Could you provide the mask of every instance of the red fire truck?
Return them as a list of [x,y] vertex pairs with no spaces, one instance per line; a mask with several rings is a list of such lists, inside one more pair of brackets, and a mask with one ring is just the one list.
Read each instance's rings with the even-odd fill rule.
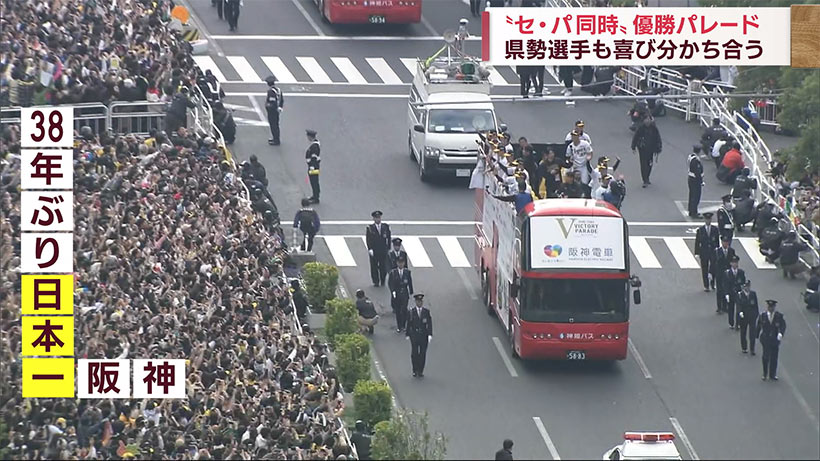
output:
[[503,186],[493,171],[484,173],[483,188],[476,188],[476,266],[479,273],[484,301],[490,315],[496,314],[508,332],[511,355],[525,359],[622,360],[626,358],[629,325],[630,291],[635,305],[640,303],[640,279],[630,274],[627,222],[616,208],[603,201],[555,198],[535,201],[517,213],[514,206],[491,195],[504,195]]

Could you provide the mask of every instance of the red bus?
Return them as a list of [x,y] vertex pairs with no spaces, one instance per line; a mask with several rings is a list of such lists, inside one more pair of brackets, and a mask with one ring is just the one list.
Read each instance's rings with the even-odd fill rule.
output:
[[417,23],[421,22],[422,0],[314,0],[318,7],[321,16],[324,21],[334,24],[402,24]]
[[640,304],[640,279],[630,274],[627,223],[618,210],[606,202],[583,199],[553,199],[539,200],[529,204],[518,214],[511,203],[498,200],[489,194],[504,195],[495,173],[489,172],[484,175],[484,188],[476,190],[476,266],[479,273],[484,301],[490,315],[495,314],[508,332],[511,356],[529,359],[590,360],[622,360],[626,358],[629,324],[630,290],[634,288],[634,304]]

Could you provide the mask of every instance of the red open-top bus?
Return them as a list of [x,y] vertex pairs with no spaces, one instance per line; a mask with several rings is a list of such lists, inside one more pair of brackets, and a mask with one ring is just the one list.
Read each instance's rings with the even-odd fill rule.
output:
[[498,316],[508,332],[512,356],[531,359],[606,360],[622,360],[626,358],[629,326],[630,291],[635,287],[634,302],[640,304],[640,279],[630,274],[627,223],[618,210],[606,202],[584,199],[550,199],[534,201],[517,214],[513,205],[494,198],[490,194],[503,194],[495,174],[490,171],[484,175],[487,188],[476,190],[476,258],[484,299],[490,313]]
[[337,24],[400,24],[417,23],[421,22],[422,0],[314,0],[323,19],[330,23]]

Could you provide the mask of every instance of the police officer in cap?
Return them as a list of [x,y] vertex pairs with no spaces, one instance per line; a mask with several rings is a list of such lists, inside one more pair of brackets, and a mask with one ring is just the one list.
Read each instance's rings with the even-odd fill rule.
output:
[[388,276],[388,286],[391,292],[391,306],[396,316],[397,325],[396,330],[397,333],[405,329],[407,318],[407,311],[409,296],[413,294],[413,284],[411,271],[406,268],[407,259],[405,255],[400,255],[397,259],[397,267],[391,270]]
[[391,239],[391,231],[389,225],[381,222],[383,213],[378,210],[371,212],[371,215],[375,221],[366,228],[366,243],[370,259],[371,280],[376,287],[384,284],[388,273],[387,268],[387,254]]
[[702,146],[697,145],[693,145],[693,151],[688,158],[688,211],[689,217],[695,218],[699,216],[698,207],[701,197],[703,182],[703,167],[699,155]]
[[265,105],[267,112],[268,121],[271,133],[271,138],[267,141],[271,145],[280,145],[280,129],[279,124],[280,118],[280,114],[283,110],[284,103],[283,92],[275,86],[276,78],[272,75],[266,78],[266,82],[269,87],[267,92]]
[[415,303],[415,307],[410,310],[407,323],[406,334],[407,339],[411,341],[411,357],[413,373],[413,377],[423,377],[426,360],[426,354],[428,346],[432,339],[433,332],[431,315],[429,309],[423,305],[424,294],[419,293],[414,295]]
[[[752,355],[755,355],[755,339],[757,335],[757,321],[759,314],[759,309],[757,293],[750,289],[751,282],[748,278],[743,286],[743,289],[738,293],[737,304],[738,318],[740,326],[740,337],[742,353],[747,353],[747,347],[748,345]],[[747,341],[747,333],[748,335],[748,344]]]
[[765,382],[769,377],[773,380],[778,380],[777,373],[777,367],[780,343],[786,330],[786,323],[782,313],[776,310],[777,300],[767,299],[767,310],[764,314],[760,316],[758,323],[759,339],[763,349],[762,361],[763,369],[763,374],[762,378]]
[[728,194],[722,197],[723,204],[717,211],[718,226],[722,237],[727,237],[731,243],[734,231],[734,219],[732,211],[733,209],[732,196]]
[[706,292],[715,287],[715,281],[713,276],[716,251],[719,244],[719,232],[717,227],[711,223],[713,215],[713,212],[706,212],[702,214],[704,221],[704,225],[698,228],[696,232],[695,247],[694,254],[699,257],[702,275],[703,286]]
[[716,249],[715,262],[713,266],[713,279],[716,285],[716,294],[717,308],[716,313],[721,313],[726,312],[727,308],[726,303],[726,297],[728,293],[729,287],[726,287],[724,274],[730,268],[731,262],[735,257],[735,250],[730,245],[730,239],[725,235],[721,237],[721,245]]
[[730,259],[730,268],[726,270],[724,274],[725,304],[728,315],[728,322],[730,329],[740,330],[740,327],[735,309],[738,295],[746,281],[745,270],[738,268],[739,258],[736,254]]
[[388,254],[388,264],[389,270],[395,269],[398,265],[398,259],[403,256],[406,262],[407,256],[406,251],[402,249],[402,239],[397,237],[392,239],[392,248]]
[[320,203],[320,187],[319,182],[320,164],[321,160],[320,155],[320,143],[317,138],[317,131],[307,128],[306,133],[309,143],[305,156],[308,169],[308,176],[312,191],[312,195],[310,199],[312,203]]

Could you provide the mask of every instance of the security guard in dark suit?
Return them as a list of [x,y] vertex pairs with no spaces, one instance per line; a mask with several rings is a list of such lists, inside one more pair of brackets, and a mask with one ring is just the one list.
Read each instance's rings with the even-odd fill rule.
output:
[[310,143],[306,151],[306,161],[308,168],[308,176],[312,191],[312,195],[310,199],[312,203],[320,203],[320,189],[319,182],[320,164],[321,160],[320,155],[320,143],[317,138],[317,131],[310,129],[306,130],[306,135]]
[[721,246],[716,249],[715,262],[713,266],[714,271],[712,275],[716,285],[716,294],[717,308],[716,313],[722,313],[727,311],[726,300],[727,290],[725,286],[724,273],[730,268],[730,262],[735,256],[735,250],[730,245],[730,239],[725,236],[721,236]]
[[763,369],[763,374],[762,378],[764,381],[769,377],[773,380],[778,380],[777,373],[776,375],[780,343],[786,330],[786,323],[782,313],[776,311],[777,300],[768,299],[767,301],[767,311],[760,316],[758,322],[759,339],[763,349],[762,361]]
[[391,239],[391,231],[389,225],[381,222],[383,213],[377,209],[371,213],[375,223],[369,225],[366,229],[366,243],[370,259],[370,265],[371,279],[375,287],[376,286],[384,285],[387,275],[387,254]]
[[738,294],[741,290],[746,281],[745,270],[738,268],[739,257],[735,255],[730,259],[730,268],[725,271],[724,276],[724,283],[725,295],[724,295],[726,310],[728,314],[728,323],[730,328],[736,330],[740,328],[737,315],[735,309]]
[[406,336],[411,342],[411,358],[414,377],[423,377],[426,360],[426,353],[433,334],[431,315],[429,309],[423,306],[424,294],[414,294],[415,307],[410,309],[407,323]]
[[407,252],[401,248],[402,239],[397,237],[392,239],[393,248],[388,252],[388,266],[390,271],[398,267],[398,260],[400,257],[404,257],[406,262],[407,258]]
[[734,225],[734,218],[732,212],[733,207],[731,194],[727,194],[722,197],[723,204],[717,211],[717,217],[719,230],[721,236],[728,236],[729,242],[732,240],[735,226]]
[[[759,309],[758,300],[756,292],[750,289],[751,281],[747,279],[742,290],[738,293],[737,302],[737,306],[740,328],[740,334],[741,348],[743,353],[747,353],[747,344],[752,355],[755,355],[755,339],[757,335],[757,322],[759,314]],[[747,331],[748,333],[748,344],[747,341]]]
[[694,255],[699,256],[702,275],[703,285],[706,292],[715,287],[715,281],[712,275],[715,262],[716,251],[719,244],[719,233],[718,228],[711,223],[713,215],[710,211],[702,214],[705,222],[703,226],[699,227],[696,232]]
[[693,151],[688,158],[688,211],[689,217],[695,218],[698,217],[698,207],[701,197],[703,182],[703,167],[699,155],[701,149],[701,145],[693,145]]
[[266,108],[271,137],[267,142],[271,145],[280,145],[280,114],[283,110],[284,103],[283,92],[275,86],[276,79],[275,76],[270,76],[265,79],[269,87],[266,96],[265,108]]
[[397,267],[391,270],[388,276],[388,286],[391,292],[391,306],[395,314],[397,323],[396,332],[398,333],[405,329],[407,318],[409,296],[414,293],[411,271],[405,267],[407,262],[406,256],[402,255],[397,258]]

